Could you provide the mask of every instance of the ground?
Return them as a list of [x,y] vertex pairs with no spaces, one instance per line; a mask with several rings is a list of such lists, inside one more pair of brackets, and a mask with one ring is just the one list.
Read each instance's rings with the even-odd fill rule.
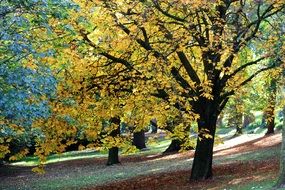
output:
[[121,164],[109,167],[105,166],[106,158],[104,157],[100,158],[96,157],[52,163],[47,165],[45,174],[39,175],[31,172],[31,167],[15,165],[7,165],[0,168],[0,189],[78,189],[111,190],[115,189],[120,190],[143,189],[157,190],[176,189],[198,189],[224,190],[237,189],[269,189],[274,183],[277,177],[279,165],[279,154],[280,150],[281,134],[277,134],[265,137],[262,135],[250,134],[252,135],[244,135],[227,140],[222,144],[215,147],[214,161],[213,166],[214,176],[212,179],[202,182],[189,181],[192,160],[194,152],[193,151],[165,156],[160,154],[152,154],[125,156],[121,158]]

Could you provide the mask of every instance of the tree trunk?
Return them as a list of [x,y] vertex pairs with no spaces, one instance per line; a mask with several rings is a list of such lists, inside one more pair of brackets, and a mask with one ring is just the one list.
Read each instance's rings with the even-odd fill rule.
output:
[[262,116],[261,125],[264,129],[266,126],[266,116],[267,118],[266,113],[267,115],[266,111],[264,111]]
[[157,121],[156,119],[152,119],[150,122],[151,126],[151,133],[157,133],[158,128]]
[[230,111],[229,116],[230,114],[228,121],[228,126],[236,129],[236,131],[234,135],[235,136],[241,135],[243,132],[243,114],[239,108],[241,104],[241,98],[237,97],[235,97],[234,102],[234,104],[230,107]]
[[244,115],[242,127],[243,128],[247,127],[248,125],[255,121],[255,116],[251,113],[248,113],[244,114]]
[[146,148],[145,139],[145,133],[142,129],[142,131],[136,132],[134,132],[133,137],[133,145],[137,147],[136,148],[141,150],[142,149]]
[[[283,188],[285,188],[285,120],[283,120],[282,133],[282,144],[281,148],[280,163],[280,167],[278,180],[275,186],[276,189]],[[283,118],[285,118],[285,105],[283,108]]]
[[178,151],[182,148],[181,147],[182,142],[178,139],[172,139],[172,140],[170,144],[167,149],[163,152],[163,154],[174,153],[180,152]]
[[[168,147],[163,153],[164,154],[176,153],[180,151],[182,147],[181,146],[183,143],[183,141],[179,139],[173,139]],[[194,147],[186,147],[185,151],[186,150],[194,150]]]
[[266,123],[267,127],[267,130],[266,135],[269,135],[274,133],[275,124],[275,120],[274,116],[275,117],[274,113],[274,109],[273,107],[269,108],[272,109],[268,112],[266,113],[268,114],[266,114],[268,118],[267,119]]
[[220,114],[217,120],[217,122],[216,126],[218,127],[222,127],[223,125],[223,121],[224,115],[222,114]]
[[[109,150],[108,154],[108,158],[107,165],[112,165],[120,163],[119,160],[119,148],[117,147],[111,147]],[[110,122],[117,124],[118,127],[111,132],[110,135],[110,136],[115,138],[116,137],[120,135],[120,119],[118,118],[111,118],[111,121]]]
[[[201,180],[211,178],[213,174],[212,173],[212,165],[213,153],[214,139],[216,127],[216,123],[218,115],[216,111],[215,107],[208,107],[208,110],[205,111],[205,114],[200,114],[200,118],[198,122],[198,126],[199,134],[197,140],[196,150],[195,152],[193,164],[192,166],[191,177],[190,179],[195,180]],[[211,137],[210,137],[206,135],[211,135]]]
[[109,149],[108,158],[107,165],[112,165],[120,163],[119,160],[119,154],[118,156],[119,151],[118,147],[113,147]]
[[268,107],[266,109],[266,122],[267,130],[266,135],[272,134],[274,133],[275,119],[275,113],[274,115],[275,109],[276,99],[277,87],[277,83],[276,79],[271,79],[270,84],[269,91],[270,89],[270,95],[268,103]]
[[239,112],[237,112],[236,119],[236,124],[235,122],[236,127],[236,131],[235,135],[237,136],[243,134],[243,130],[242,125],[243,127],[243,123],[242,119],[243,121],[242,117],[243,119],[243,114]]

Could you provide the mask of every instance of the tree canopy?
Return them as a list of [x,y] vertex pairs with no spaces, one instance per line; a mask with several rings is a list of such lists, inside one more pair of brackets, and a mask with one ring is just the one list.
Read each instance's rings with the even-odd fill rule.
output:
[[[182,140],[187,145],[196,146],[194,161],[192,169],[191,179],[206,179],[212,177],[212,169],[213,149],[216,131],[216,123],[219,115],[233,95],[239,96],[247,85],[262,73],[269,73],[273,77],[280,75],[280,70],[273,70],[281,66],[283,59],[284,28],[283,23],[285,5],[283,0],[228,0],[194,1],[142,0],[138,1],[124,0],[65,1],[49,0],[5,1],[1,2],[0,15],[0,90],[4,96],[0,98],[0,114],[3,120],[13,119],[21,125],[26,122],[29,127],[40,129],[43,137],[37,139],[36,153],[44,163],[46,155],[55,152],[63,152],[70,145],[85,138],[89,143],[88,148],[111,148],[116,147],[125,148],[126,152],[134,150],[130,142],[132,132],[142,131],[152,118],[156,118],[159,127],[169,132],[171,137]],[[1,147],[0,158],[9,152],[9,137],[0,133]],[[122,123],[127,124],[129,132],[123,135],[112,133],[119,129]],[[198,134],[196,143],[188,139],[190,131]],[[86,148],[82,144],[79,148]]]

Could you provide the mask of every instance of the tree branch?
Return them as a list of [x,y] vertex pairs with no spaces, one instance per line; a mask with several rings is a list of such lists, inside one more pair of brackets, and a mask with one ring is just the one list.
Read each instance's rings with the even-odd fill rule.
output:
[[185,22],[185,18],[182,18],[171,14],[166,11],[163,10],[159,4],[160,3],[156,0],[151,1],[153,2],[155,8],[159,11],[164,15],[168,17],[177,21],[184,22]]
[[196,72],[193,68],[186,56],[182,51],[178,51],[177,54],[181,62],[187,73],[193,82],[196,82],[198,84],[202,83],[201,82]]
[[238,68],[232,73],[230,75],[226,75],[225,78],[227,80],[233,77],[238,73],[244,69],[248,67],[258,63],[263,60],[267,58],[269,56],[264,56],[258,59],[247,63],[243,65]]
[[[248,83],[255,77],[262,72],[272,69],[276,67],[277,66],[273,64],[273,65],[263,68],[259,70],[253,74],[245,80],[238,85],[237,88],[239,88],[247,84]],[[232,95],[234,95],[235,91],[236,90],[232,90],[230,91],[225,93],[220,97],[223,99],[224,99]]]

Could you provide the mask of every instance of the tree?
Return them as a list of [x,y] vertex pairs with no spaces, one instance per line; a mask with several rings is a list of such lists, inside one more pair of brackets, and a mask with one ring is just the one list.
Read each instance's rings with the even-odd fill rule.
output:
[[67,16],[67,10],[74,5],[67,1],[60,3],[57,1],[11,1],[4,0],[0,2],[0,90],[2,95],[0,99],[1,121],[0,144],[0,159],[9,153],[10,159],[13,160],[23,157],[28,153],[28,149],[35,146],[35,136],[41,138],[43,134],[41,130],[32,128],[33,123],[37,120],[49,117],[50,113],[49,100],[55,97],[56,86],[57,82],[52,71],[45,62],[44,59],[48,57],[54,56],[53,51],[48,46],[53,39],[61,36],[55,33],[52,29],[58,29],[58,25],[50,26],[51,20],[58,21]]
[[138,132],[134,131],[133,136],[133,145],[137,146],[135,147],[141,150],[146,148],[145,139],[146,141],[145,136],[145,132],[146,131],[142,130]]
[[151,133],[157,133],[158,129],[158,127],[156,119],[154,118],[155,119],[151,119],[150,122]]
[[[117,146],[113,146],[109,149],[107,165],[111,165],[120,163],[119,160],[119,148]],[[116,138],[119,134],[120,136],[120,120],[121,119],[113,117],[115,118],[111,118],[111,121],[110,122],[115,124],[117,127],[111,131],[110,136],[114,138]]]
[[265,111],[264,112],[266,118],[265,118],[267,130],[266,135],[268,135],[274,133],[275,121],[275,107],[276,103],[277,89],[277,80],[274,78],[273,78],[270,80],[269,89],[268,89],[270,93],[268,100],[268,104]]
[[243,132],[242,128],[243,126],[243,121],[244,109],[242,100],[243,100],[241,95],[240,94],[233,97],[232,97],[231,101],[229,101],[227,105],[228,115],[228,127],[232,127],[236,128],[235,136],[241,135]]
[[[99,77],[106,79],[112,78],[117,84],[132,84],[128,91],[147,98],[155,97],[168,104],[188,122],[183,128],[187,129],[193,121],[197,121],[198,127],[198,134],[197,143],[191,175],[191,179],[205,179],[212,177],[212,169],[213,149],[217,118],[231,96],[242,86],[248,83],[261,72],[274,68],[278,65],[264,61],[270,56],[274,56],[274,52],[270,52],[270,48],[265,49],[259,53],[257,58],[244,63],[239,61],[240,54],[263,34],[259,34],[262,23],[282,12],[284,8],[283,1],[230,1],[226,0],[220,1],[214,1],[210,4],[206,1],[195,2],[191,1],[157,1],[146,0],[142,1],[102,1],[86,2],[83,7],[92,9],[94,14],[89,16],[88,27],[81,27],[79,31],[85,47],[85,51],[97,59],[96,65],[106,72]],[[242,73],[249,68],[254,68],[246,79]],[[158,120],[158,125],[164,126],[166,121]],[[106,86],[105,89],[114,90],[114,86]],[[99,84],[94,79],[94,85]],[[250,51],[256,51],[253,47]]]

